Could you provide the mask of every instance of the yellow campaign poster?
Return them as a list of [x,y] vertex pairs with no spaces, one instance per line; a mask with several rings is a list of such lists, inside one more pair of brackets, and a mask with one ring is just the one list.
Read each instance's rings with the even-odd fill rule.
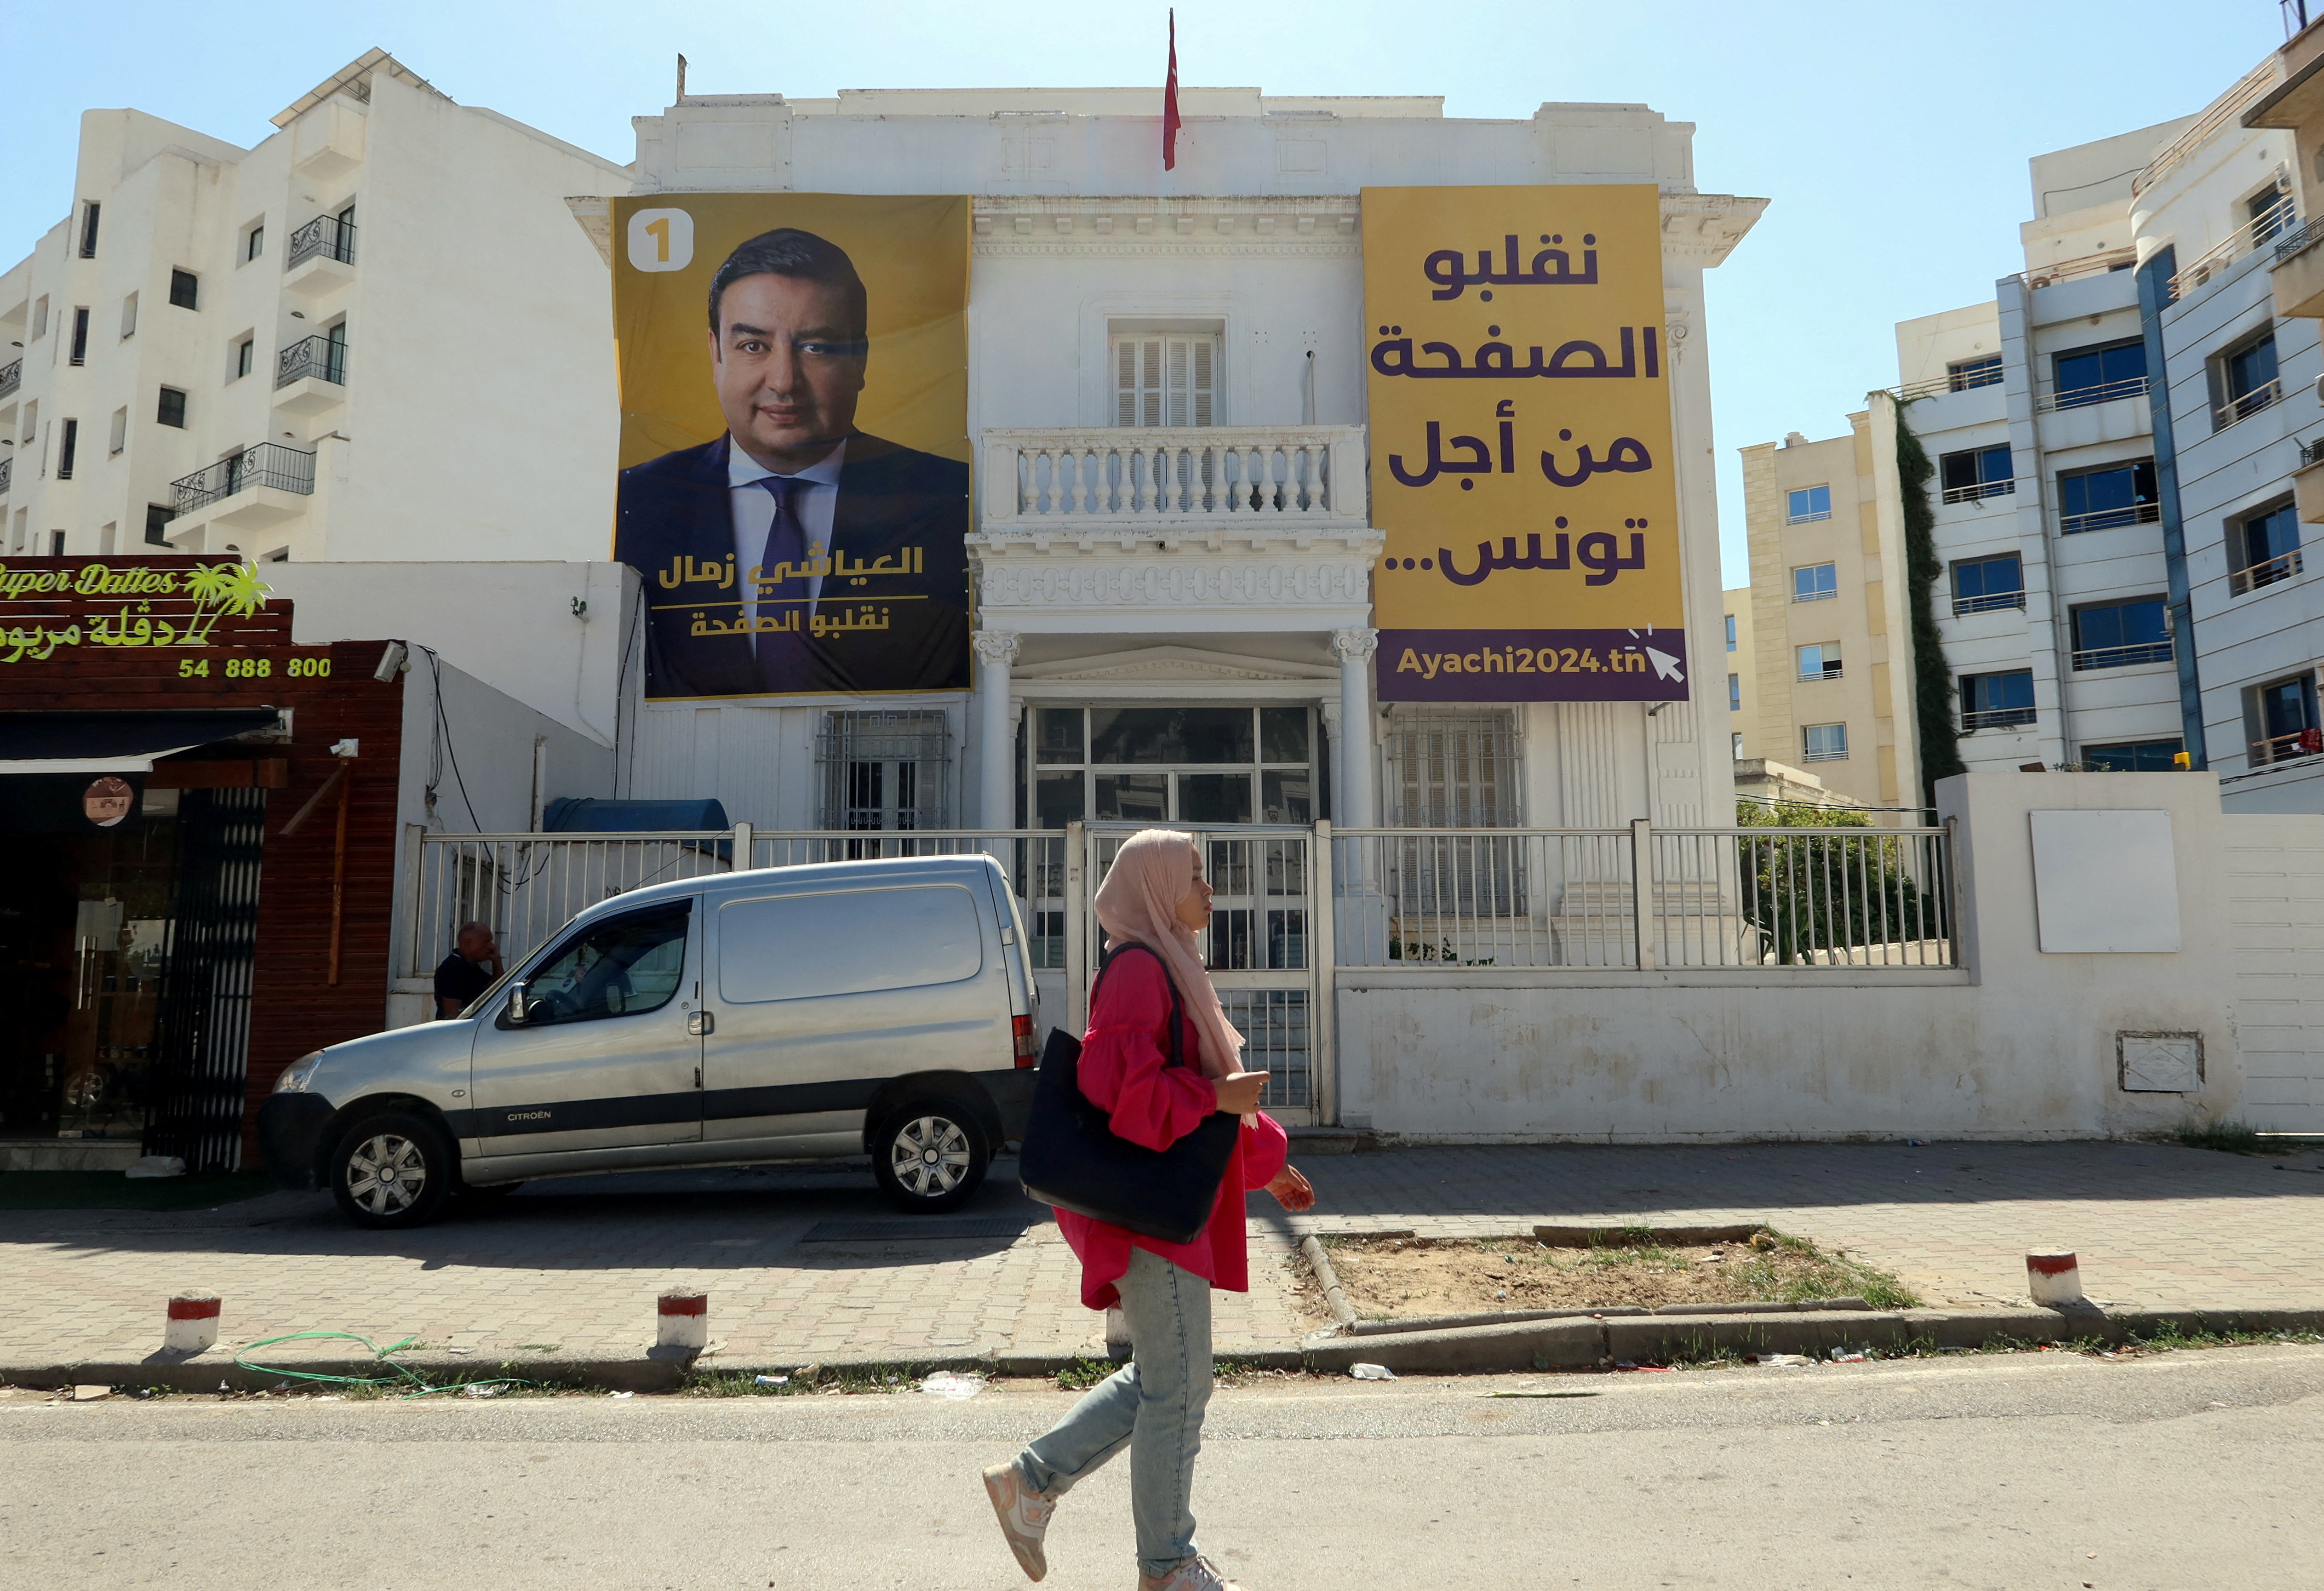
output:
[[1366,189],[1362,191],[1371,503],[1387,547],[1374,583],[1379,698],[1387,701],[1669,700],[1688,694],[1669,382],[1665,362],[1659,197],[1651,184]]
[[659,699],[878,694],[967,688],[970,676],[966,325],[971,204],[967,197],[679,192],[613,200],[613,303],[622,412],[614,557],[641,572],[647,600],[646,695]]

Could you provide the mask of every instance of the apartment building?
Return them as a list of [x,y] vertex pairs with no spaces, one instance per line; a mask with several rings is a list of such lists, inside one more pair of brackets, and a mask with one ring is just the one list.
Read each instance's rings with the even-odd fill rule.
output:
[[1764,755],[1758,746],[1757,702],[1753,593],[1748,585],[1722,591],[1727,677],[1726,686],[1733,755],[1737,760]]
[[1794,431],[1783,441],[1741,448],[1751,563],[1751,673],[1756,709],[1738,755],[1804,768],[1844,803],[1894,811],[1923,801],[1913,706],[1900,520],[1881,512],[1880,446],[1870,410],[1850,415],[1849,435],[1813,441]]
[[383,51],[372,51],[271,118],[276,131],[249,149],[130,109],[83,115],[69,214],[0,277],[0,547],[12,556],[187,552],[266,561],[603,560],[611,520],[616,415],[605,265],[573,227],[563,195],[626,192],[626,170],[481,107],[458,106]]

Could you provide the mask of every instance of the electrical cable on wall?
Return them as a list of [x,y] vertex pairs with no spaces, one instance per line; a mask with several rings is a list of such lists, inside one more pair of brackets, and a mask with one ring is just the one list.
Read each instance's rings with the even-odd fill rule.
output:
[[[420,648],[429,659],[434,686],[434,713],[437,733],[435,740],[445,759],[448,759],[455,781],[475,833],[484,832],[465,786],[443,703],[440,656],[433,649],[423,645]],[[442,760],[435,759],[431,749],[431,775],[429,788],[429,806],[433,810],[436,786],[440,780]]]

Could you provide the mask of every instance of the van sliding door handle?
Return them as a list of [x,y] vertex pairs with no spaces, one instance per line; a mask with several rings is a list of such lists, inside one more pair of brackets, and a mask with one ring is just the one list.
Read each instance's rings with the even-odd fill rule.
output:
[[715,1033],[715,1018],[713,1014],[707,1011],[696,1011],[688,1014],[687,1030],[689,1036],[705,1036]]

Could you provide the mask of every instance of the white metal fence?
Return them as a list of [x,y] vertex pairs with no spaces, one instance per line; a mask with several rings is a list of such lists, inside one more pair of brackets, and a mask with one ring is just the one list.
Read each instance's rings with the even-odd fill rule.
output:
[[[1251,895],[1246,920],[1223,913],[1230,944],[1212,947],[1223,972],[1332,966],[1414,970],[1465,966],[1514,968],[1959,967],[1951,836],[1949,828],[1783,827],[1656,829],[1642,821],[1624,829],[1314,829],[1314,842],[1329,852],[1330,923],[1309,916],[1304,835],[1275,835],[1263,869],[1254,859],[1233,864],[1235,832],[1208,830],[1225,896]],[[511,961],[531,952],[583,907],[641,887],[748,866],[764,868],[873,858],[987,852],[1000,860],[1023,905],[1032,967],[1075,971],[1087,964],[1074,933],[1088,933],[1066,832],[1043,830],[756,832],[747,823],[730,831],[616,834],[436,834],[410,830],[401,977],[426,978],[466,921],[484,922]],[[1270,880],[1230,889],[1237,864]],[[1087,867],[1092,889],[1110,852]]]

